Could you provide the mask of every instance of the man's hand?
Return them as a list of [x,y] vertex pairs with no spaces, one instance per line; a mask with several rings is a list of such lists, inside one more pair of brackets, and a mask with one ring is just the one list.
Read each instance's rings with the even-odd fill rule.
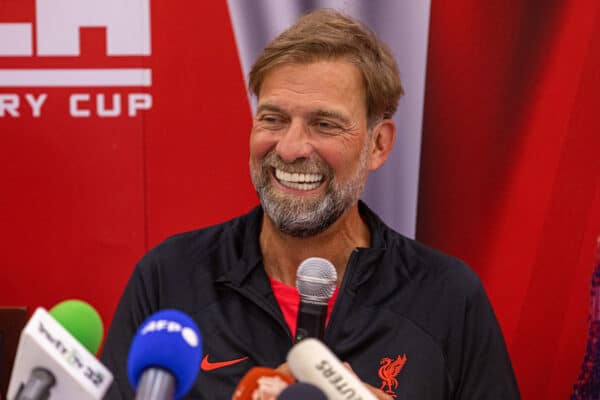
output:
[[[363,382],[366,388],[379,400],[393,400],[393,397],[387,394],[381,390],[367,383]],[[275,370],[291,377],[294,377],[287,363],[287,362],[277,367]],[[358,377],[354,372],[349,363],[345,362],[343,364],[356,376]]]
[[275,370],[281,373],[296,379],[293,375],[289,367],[287,361],[276,368]]

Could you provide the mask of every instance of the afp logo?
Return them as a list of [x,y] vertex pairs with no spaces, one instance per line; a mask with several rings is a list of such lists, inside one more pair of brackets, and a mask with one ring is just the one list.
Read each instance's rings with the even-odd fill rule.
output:
[[[124,116],[135,117],[152,108],[152,96],[149,90],[152,84],[152,70],[138,65],[147,61],[151,53],[150,0],[36,0],[31,22],[0,22],[0,118],[11,117],[15,118],[29,114],[36,118],[43,116],[44,106],[49,97],[49,93],[39,93],[51,88],[67,89],[69,93],[65,107],[72,118],[106,118]],[[105,48],[103,54],[97,54],[95,65],[90,66],[89,59],[84,63],[82,58],[80,28],[102,28],[105,33]],[[135,68],[121,67],[128,64],[128,56],[136,64]],[[7,93],[5,88],[19,89],[19,93]],[[114,68],[115,60],[119,60],[119,66]],[[33,88],[37,89],[37,93],[31,93]],[[28,4],[19,2],[13,4]]]
[[197,347],[199,344],[199,339],[197,335],[193,329],[189,327],[182,326],[179,322],[162,319],[157,320],[152,320],[145,325],[142,329],[140,333],[143,336],[151,333],[160,332],[175,333],[180,334],[187,344],[191,347]]

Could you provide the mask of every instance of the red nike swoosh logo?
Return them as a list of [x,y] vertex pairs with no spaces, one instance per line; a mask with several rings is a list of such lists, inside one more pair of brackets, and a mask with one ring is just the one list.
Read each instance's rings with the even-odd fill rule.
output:
[[248,356],[232,360],[219,362],[210,362],[208,359],[209,355],[207,354],[202,360],[201,365],[201,369],[204,371],[209,371],[217,369],[235,364],[243,361],[249,358],[248,357]]

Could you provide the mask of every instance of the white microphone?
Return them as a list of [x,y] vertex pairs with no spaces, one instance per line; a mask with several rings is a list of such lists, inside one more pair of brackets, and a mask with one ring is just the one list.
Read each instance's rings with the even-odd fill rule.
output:
[[16,357],[7,394],[7,399],[12,400],[70,399],[85,400],[98,400],[103,398],[113,379],[111,372],[103,365],[76,339],[44,309],[40,307],[34,313],[21,334]]
[[315,385],[325,393],[329,400],[376,400],[376,398],[365,386],[358,377],[345,366],[342,363],[326,346],[316,339],[312,338],[306,338],[292,347],[287,356],[287,360],[289,367],[295,378],[302,382],[306,382]]

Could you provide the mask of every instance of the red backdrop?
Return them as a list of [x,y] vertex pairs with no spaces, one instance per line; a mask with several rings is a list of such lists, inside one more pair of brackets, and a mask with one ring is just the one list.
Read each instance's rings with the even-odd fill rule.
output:
[[[0,131],[4,140],[0,153],[3,189],[0,198],[0,216],[2,252],[2,282],[0,305],[50,306],[66,298],[79,298],[94,304],[108,326],[122,290],[136,262],[148,249],[170,234],[218,222],[246,211],[257,202],[247,171],[247,147],[251,116],[226,4],[219,2],[190,2],[180,6],[165,2],[151,2],[152,52],[150,56],[106,56],[105,28],[81,28],[81,57],[0,57],[0,68],[148,68],[152,70],[152,85],[148,87],[120,87],[0,88],[0,95],[20,95],[19,117],[0,116]],[[125,108],[127,94],[142,93],[152,95],[153,106],[130,118],[125,111],[119,117],[103,118],[96,116],[95,95],[102,92],[108,99],[119,93]],[[35,5],[33,0],[0,1],[0,22],[30,22],[35,26]],[[91,110],[90,118],[72,118],[69,112],[69,96],[79,93],[89,94],[91,99],[80,106]],[[48,95],[38,118],[34,118],[23,97],[26,93]]]
[[589,304],[589,283],[593,267],[595,238],[600,232],[600,124],[597,113],[600,96],[600,4],[596,1],[525,1],[483,2],[472,0],[432,3],[417,234],[418,238],[468,261],[482,277],[503,328],[524,399],[567,399],[582,362],[585,345]]

